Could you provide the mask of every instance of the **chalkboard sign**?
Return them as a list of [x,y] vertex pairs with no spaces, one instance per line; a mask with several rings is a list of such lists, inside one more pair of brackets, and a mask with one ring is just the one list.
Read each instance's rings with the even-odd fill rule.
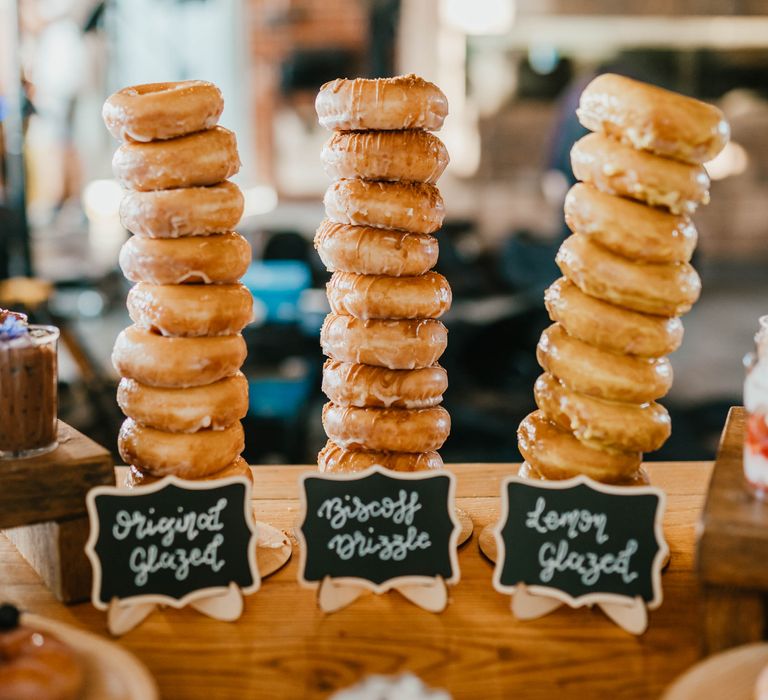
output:
[[380,593],[398,585],[430,583],[440,576],[447,583],[456,583],[460,577],[456,553],[460,528],[454,507],[455,480],[452,474],[446,471],[398,473],[375,466],[362,472],[351,474],[306,474],[301,477],[302,520],[298,533],[302,545],[299,579],[303,584],[313,586],[329,578],[339,583],[359,585]]
[[99,609],[106,609],[114,601],[154,602],[181,607],[194,600],[225,592],[232,582],[245,593],[255,592],[260,584],[255,558],[257,538],[251,503],[251,485],[243,476],[213,481],[186,481],[171,476],[148,486],[125,489],[107,486],[96,487],[88,493],[87,500],[91,530],[86,550],[93,567],[92,603]]
[[509,477],[502,484],[500,521],[495,531],[498,551],[493,585],[501,592],[514,593],[517,586],[524,583],[530,593],[554,597],[574,607],[595,603],[625,603],[641,599],[650,610],[659,607],[662,599],[660,572],[668,551],[661,527],[665,496],[661,490],[650,487],[620,487],[604,485],[582,476],[567,481],[541,482]]

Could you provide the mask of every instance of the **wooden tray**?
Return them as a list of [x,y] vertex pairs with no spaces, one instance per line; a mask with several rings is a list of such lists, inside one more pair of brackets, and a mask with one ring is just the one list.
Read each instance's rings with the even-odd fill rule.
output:
[[145,667],[129,652],[105,638],[75,628],[64,623],[25,613],[22,617],[22,623],[51,634],[70,646],[81,656],[86,666],[86,685],[85,694],[82,700],[158,700],[159,694],[155,682]]
[[738,647],[715,655],[695,665],[674,682],[664,694],[661,700],[753,700],[755,685],[759,675],[768,663],[768,644],[758,643]]
[[698,527],[697,569],[703,592],[702,638],[703,653],[709,654],[738,645],[765,640],[768,593],[768,504],[756,500],[747,488],[743,473],[742,456],[745,421],[743,408],[735,407],[730,410],[720,444],[703,513]]

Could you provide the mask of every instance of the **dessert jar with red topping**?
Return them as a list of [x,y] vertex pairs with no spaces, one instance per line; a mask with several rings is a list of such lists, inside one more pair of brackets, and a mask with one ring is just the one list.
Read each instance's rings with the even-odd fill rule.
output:
[[36,456],[53,450],[57,444],[57,343],[59,335],[58,329],[52,326],[27,325],[25,316],[0,309],[0,459],[16,459]]
[[743,466],[746,479],[756,497],[762,500],[768,499],[768,315],[760,318],[760,329],[756,335],[756,352],[747,356],[745,362],[747,373],[744,390],[744,402],[747,422],[745,434],[743,457]]

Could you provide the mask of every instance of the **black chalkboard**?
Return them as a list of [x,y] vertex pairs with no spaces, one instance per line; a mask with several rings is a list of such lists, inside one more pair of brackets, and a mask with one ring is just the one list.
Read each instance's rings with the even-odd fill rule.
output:
[[214,482],[191,482],[169,477],[152,485],[130,489],[102,486],[91,490],[87,498],[91,531],[86,550],[94,569],[92,602],[103,610],[114,600],[141,599],[169,604],[178,607],[195,598],[223,589],[234,583],[246,593],[255,591],[260,585],[255,560],[256,533],[250,508],[250,485],[242,476]]
[[425,581],[441,577],[451,584],[458,581],[459,571],[456,556],[459,529],[454,510],[454,476],[447,472],[396,473],[377,466],[356,474],[307,474],[302,477],[301,497],[304,515],[299,531],[302,542],[299,578],[303,584],[315,585],[328,577],[357,583],[380,592],[400,583]]
[[575,605],[619,598],[642,599],[650,609],[661,604],[660,570],[668,550],[661,529],[664,501],[663,491],[650,487],[616,487],[603,485],[583,477],[562,482],[537,482],[510,476],[502,485],[502,518],[496,531],[498,550],[494,581],[497,590],[514,593],[514,587],[522,583],[538,592],[548,588],[547,593]]

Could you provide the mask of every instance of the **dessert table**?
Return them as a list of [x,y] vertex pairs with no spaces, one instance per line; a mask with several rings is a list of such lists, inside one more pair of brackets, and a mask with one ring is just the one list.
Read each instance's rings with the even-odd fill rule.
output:
[[[563,608],[537,621],[517,622],[510,613],[510,597],[498,594],[491,586],[492,566],[479,551],[476,537],[484,526],[496,520],[500,479],[517,469],[512,464],[462,464],[449,467],[457,474],[457,504],[471,515],[476,528],[472,538],[460,551],[461,580],[445,612],[437,615],[420,610],[393,591],[382,596],[365,596],[344,610],[327,616],[317,608],[314,592],[297,586],[297,552],[286,567],[264,581],[260,591],[246,599],[245,615],[236,623],[217,622],[188,609],[158,611],[118,642],[142,660],[157,680],[163,699],[292,698],[323,698],[371,673],[415,672],[429,685],[448,689],[455,698],[526,698],[548,700],[559,697],[628,699],[657,697],[674,678],[697,660],[699,643],[697,583],[693,569],[695,531],[712,469],[711,462],[648,463],[652,483],[669,494],[664,528],[671,550],[671,562],[663,577],[664,604],[650,614],[649,631],[638,639],[617,628],[598,610]],[[68,607],[58,603],[4,535],[0,537],[0,599],[35,613],[106,635],[106,616],[87,603]],[[307,466],[254,467],[257,518],[286,529],[298,519],[297,479]]]

